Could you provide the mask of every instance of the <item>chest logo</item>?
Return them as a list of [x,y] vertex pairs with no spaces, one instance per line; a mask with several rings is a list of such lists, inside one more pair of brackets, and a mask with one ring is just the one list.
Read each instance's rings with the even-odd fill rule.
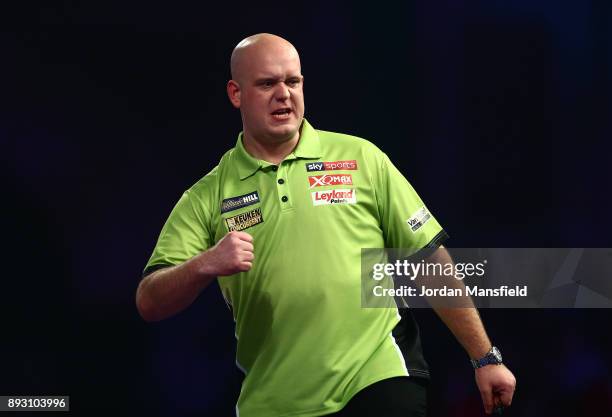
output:
[[351,174],[339,174],[335,175],[329,174],[324,175],[314,176],[308,176],[310,188],[313,188],[322,186],[337,185],[353,185]]
[[308,172],[319,171],[350,170],[357,170],[357,160],[346,160],[344,161],[322,162],[314,162],[306,164],[306,169]]
[[312,201],[315,206],[321,205],[340,204],[356,204],[356,194],[354,189],[335,189],[333,190],[319,191],[315,191],[311,193]]
[[260,206],[250,211],[233,216],[225,219],[226,224],[229,231],[241,231],[256,225],[264,222]]
[[257,190],[252,192],[244,195],[228,198],[223,200],[221,204],[221,213],[225,213],[231,211],[244,207],[258,203],[260,200]]

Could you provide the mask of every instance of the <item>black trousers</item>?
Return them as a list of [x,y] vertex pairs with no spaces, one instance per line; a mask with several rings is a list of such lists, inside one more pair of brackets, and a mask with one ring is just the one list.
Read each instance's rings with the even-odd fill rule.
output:
[[377,382],[365,388],[357,393],[342,410],[330,416],[336,417],[426,417],[428,379],[416,377],[396,377]]

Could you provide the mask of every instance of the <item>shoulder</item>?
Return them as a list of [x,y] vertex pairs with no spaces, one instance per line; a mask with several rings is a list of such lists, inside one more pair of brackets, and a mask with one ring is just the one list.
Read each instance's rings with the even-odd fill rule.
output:
[[348,134],[341,133],[322,130],[317,130],[323,149],[329,149],[340,148],[355,153],[360,154],[364,159],[379,161],[385,157],[385,153],[376,145],[368,139]]
[[214,167],[187,190],[186,193],[191,197],[204,201],[210,198],[214,198],[218,192],[221,181],[222,183],[225,172],[231,165],[232,154],[236,148],[232,148],[223,155],[217,165]]
[[316,129],[317,132],[321,141],[325,145],[332,145],[357,147],[368,148],[379,150],[377,146],[373,144],[370,140],[360,137],[348,134],[336,132],[322,130]]

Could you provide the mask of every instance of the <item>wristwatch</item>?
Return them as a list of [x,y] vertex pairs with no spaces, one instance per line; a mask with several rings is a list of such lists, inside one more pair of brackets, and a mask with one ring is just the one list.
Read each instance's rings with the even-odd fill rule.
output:
[[477,360],[471,359],[471,362],[474,368],[477,369],[485,366],[491,364],[495,364],[497,365],[502,364],[502,357],[501,353],[497,347],[493,346],[486,355],[482,358]]

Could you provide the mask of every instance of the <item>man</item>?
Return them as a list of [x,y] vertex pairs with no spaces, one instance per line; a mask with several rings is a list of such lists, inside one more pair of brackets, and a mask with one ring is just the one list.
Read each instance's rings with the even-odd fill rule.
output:
[[[223,156],[217,167],[184,193],[165,224],[138,289],[136,299],[141,316],[148,321],[162,320],[188,307],[216,277],[236,322],[237,364],[246,373],[235,412],[241,416],[316,416],[337,413],[344,416],[371,415],[389,416],[424,415],[426,365],[421,355],[417,328],[408,320],[408,327],[399,327],[400,317],[396,308],[360,308],[360,248],[404,247],[409,248],[439,247],[446,234],[431,215],[417,229],[408,228],[408,218],[427,209],[409,184],[379,149],[369,142],[351,136],[315,130],[304,118],[303,80],[298,53],[289,42],[272,34],[259,34],[246,38],[237,45],[231,57],[232,78],[226,86],[230,102],[241,111],[243,129],[235,147]],[[476,309],[436,309],[439,315],[474,359],[495,358]],[[514,377],[502,364],[482,366],[474,372],[488,414],[496,402],[510,405],[514,388]]]

